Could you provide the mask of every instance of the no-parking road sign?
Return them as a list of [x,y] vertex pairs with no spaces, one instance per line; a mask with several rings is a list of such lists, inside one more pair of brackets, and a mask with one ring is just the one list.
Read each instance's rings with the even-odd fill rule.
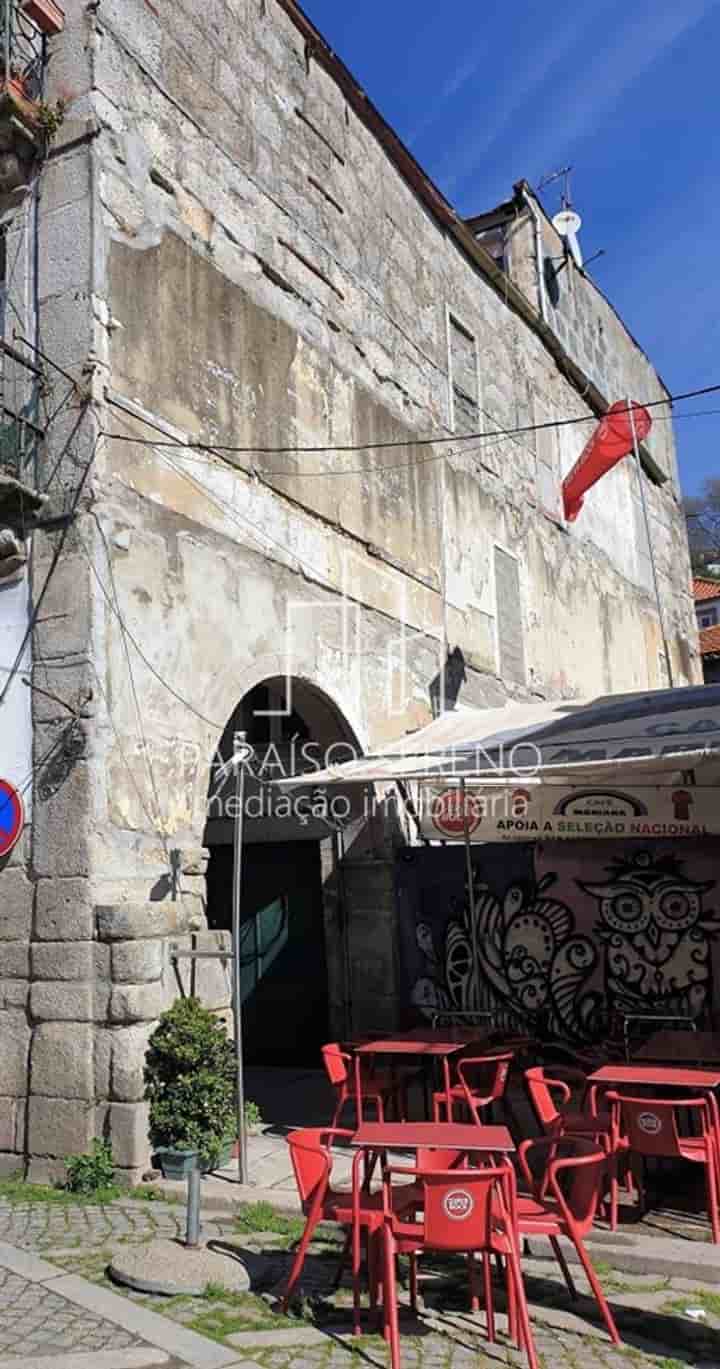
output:
[[16,844],[21,834],[24,823],[24,810],[22,798],[17,789],[8,781],[0,779],[0,859],[8,854]]

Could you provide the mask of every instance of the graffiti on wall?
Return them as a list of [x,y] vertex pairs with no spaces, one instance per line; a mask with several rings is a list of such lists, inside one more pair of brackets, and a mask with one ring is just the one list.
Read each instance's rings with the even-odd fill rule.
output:
[[406,1002],[427,1017],[436,1011],[491,1012],[507,1027],[529,1029],[580,1043],[602,1037],[614,1014],[654,1013],[702,1018],[713,1005],[713,948],[720,932],[720,918],[711,901],[714,890],[712,843],[684,844],[680,854],[667,843],[603,845],[581,842],[572,847],[556,843],[509,848],[487,845],[473,853],[473,900],[470,896],[463,850],[453,848],[406,851],[398,863],[401,953]]

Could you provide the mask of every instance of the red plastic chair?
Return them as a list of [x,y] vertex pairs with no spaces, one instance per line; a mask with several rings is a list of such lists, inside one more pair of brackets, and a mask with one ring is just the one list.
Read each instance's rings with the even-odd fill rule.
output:
[[[322,1047],[322,1056],[327,1076],[336,1096],[336,1105],[331,1124],[333,1128],[337,1126],[343,1110],[348,1103],[355,1104],[353,1063],[350,1055],[343,1051],[337,1042]],[[377,1110],[377,1121],[384,1121],[384,1108],[399,1097],[401,1114],[405,1116],[407,1112],[407,1101],[404,1084],[391,1076],[374,1072],[364,1068],[361,1077],[363,1108],[366,1103],[372,1103]]]
[[[331,1148],[336,1139],[351,1139],[353,1131],[335,1128],[305,1128],[292,1131],[287,1138],[297,1187],[306,1221],[305,1228],[295,1256],[282,1302],[282,1311],[287,1312],[289,1301],[300,1277],[310,1242],[319,1223],[323,1221],[333,1222],[350,1229],[346,1251],[352,1239],[352,1255],[354,1332],[360,1332],[360,1232],[365,1231],[368,1238],[368,1261],[371,1306],[376,1305],[378,1261],[372,1239],[380,1233],[383,1224],[384,1202],[382,1192],[371,1194],[360,1186],[360,1165],[364,1157],[359,1149],[353,1159],[351,1192],[332,1189],[331,1181],[333,1159]],[[392,1195],[400,1211],[412,1207],[417,1200],[417,1193],[411,1187]]]
[[[593,1141],[578,1138],[543,1138],[522,1143],[519,1150],[519,1163],[532,1196],[518,1195],[516,1202],[516,1219],[519,1232],[524,1236],[548,1236],[571,1297],[576,1301],[578,1293],[558,1240],[562,1236],[567,1237],[574,1245],[611,1338],[616,1345],[621,1343],[615,1322],[584,1244],[584,1239],[591,1229],[604,1193],[608,1158],[606,1152]],[[539,1174],[533,1172],[532,1160],[537,1157],[543,1160]]]
[[[624,1149],[641,1157],[678,1158],[705,1165],[708,1210],[714,1243],[720,1243],[720,1213],[718,1208],[720,1189],[720,1153],[715,1111],[709,1099],[696,1096],[689,1099],[667,1098],[661,1099],[635,1098],[611,1092],[607,1094],[612,1119],[611,1142],[613,1158]],[[678,1126],[679,1110],[686,1111],[697,1120],[700,1130],[699,1135],[682,1135]],[[618,1191],[617,1176],[614,1171],[611,1178],[611,1230],[617,1228]],[[645,1211],[645,1197],[641,1175],[636,1175],[641,1211]]]
[[474,1122],[479,1125],[483,1123],[482,1111],[504,1097],[514,1053],[509,1052],[501,1054],[462,1058],[457,1065],[457,1083],[450,1088],[449,1098],[444,1090],[434,1092],[433,1097],[433,1119],[438,1122],[442,1120],[454,1121],[455,1103],[467,1107]]
[[[595,1138],[609,1147],[610,1141],[611,1120],[609,1112],[577,1111],[569,1107],[572,1095],[570,1084],[566,1080],[548,1076],[543,1067],[533,1067],[525,1072],[525,1080],[532,1107],[541,1130],[548,1136],[577,1135]],[[554,1098],[556,1094],[560,1094],[560,1107]],[[578,1083],[585,1077],[579,1075]]]
[[[495,1332],[491,1262],[492,1255],[505,1259],[508,1277],[508,1307],[511,1330],[527,1352],[530,1369],[538,1368],[520,1264],[517,1232],[512,1218],[515,1200],[515,1175],[510,1163],[478,1170],[466,1168],[446,1170],[394,1167],[383,1170],[384,1233],[383,1283],[386,1327],[390,1344],[392,1369],[400,1369],[400,1347],[396,1276],[396,1255],[409,1254],[411,1261],[411,1303],[416,1306],[417,1279],[416,1258],[425,1250],[468,1253],[473,1308],[478,1307],[475,1286],[475,1253],[483,1254],[483,1278],[488,1340],[494,1344]],[[422,1212],[418,1220],[410,1220],[408,1211],[398,1211],[391,1180],[396,1174],[412,1180],[418,1191],[414,1206]]]

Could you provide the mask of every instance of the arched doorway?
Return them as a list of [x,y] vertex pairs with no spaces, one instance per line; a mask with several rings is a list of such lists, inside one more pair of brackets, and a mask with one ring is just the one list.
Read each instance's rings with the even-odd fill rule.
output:
[[[319,1047],[328,1040],[331,1027],[329,1005],[344,977],[341,914],[338,908],[337,850],[334,824],[317,804],[294,802],[267,783],[291,774],[310,773],[330,760],[343,761],[361,753],[351,729],[333,702],[319,689],[305,680],[271,678],[254,687],[242,700],[228,722],[219,746],[211,779],[205,842],[210,852],[207,877],[207,915],[210,928],[229,930],[232,924],[233,850],[234,828],[233,812],[234,780],[216,781],[217,772],[232,753],[234,733],[242,730],[255,751],[253,765],[258,780],[246,780],[241,911],[241,963],[244,1051],[248,1065],[318,1065]],[[345,818],[351,801],[341,808]]]

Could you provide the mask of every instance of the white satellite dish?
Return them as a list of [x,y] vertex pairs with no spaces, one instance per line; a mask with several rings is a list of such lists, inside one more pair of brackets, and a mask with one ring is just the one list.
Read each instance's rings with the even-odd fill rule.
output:
[[578,268],[582,270],[583,264],[582,254],[577,235],[582,225],[581,216],[575,211],[569,208],[564,208],[553,217],[553,225],[558,233],[564,240],[568,250]]

